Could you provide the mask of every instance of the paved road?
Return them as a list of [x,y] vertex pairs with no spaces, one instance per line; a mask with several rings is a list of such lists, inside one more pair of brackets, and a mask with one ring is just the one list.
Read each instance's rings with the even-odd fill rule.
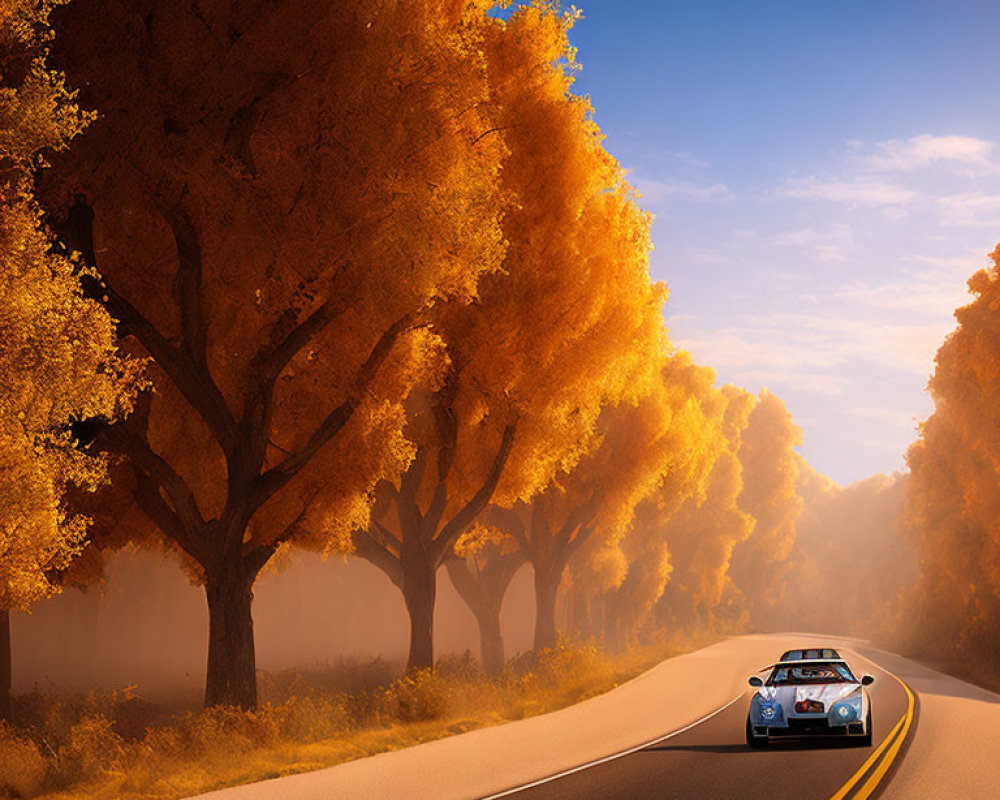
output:
[[[472,732],[320,770],[211,793],[213,800],[474,800],[487,797],[532,800],[547,798],[647,798],[715,800],[756,798],[810,800],[1000,800],[1000,696],[861,642],[800,634],[738,636],[667,661],[613,691],[558,712]],[[748,676],[786,649],[826,643],[840,649],[857,669],[877,676],[871,690],[875,737],[872,748],[800,745],[787,742],[752,751],[743,742]],[[899,676],[915,697],[909,714],[910,693],[886,671]]]
[[[857,673],[868,671],[877,677],[870,690],[874,726],[873,747],[861,747],[834,742],[773,742],[762,750],[752,750],[745,745],[743,731],[750,693],[710,718],[682,732],[623,757],[615,758],[521,790],[491,795],[516,800],[640,800],[644,798],[711,798],[715,800],[801,800],[805,798],[843,798],[868,797],[891,777],[890,768],[905,754],[905,739],[897,750],[892,746],[902,732],[901,720],[911,719],[906,740],[914,729],[908,694],[901,683],[884,670],[855,653],[845,654]],[[871,776],[884,765],[886,769],[875,781]]]

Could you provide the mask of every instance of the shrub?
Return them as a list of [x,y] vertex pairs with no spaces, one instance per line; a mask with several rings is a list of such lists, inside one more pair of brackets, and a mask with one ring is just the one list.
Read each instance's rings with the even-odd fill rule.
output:
[[60,748],[58,758],[59,773],[61,778],[68,781],[92,779],[112,771],[119,771],[123,770],[124,744],[122,739],[113,729],[112,722],[102,714],[87,714],[70,728],[68,742]]
[[290,698],[281,708],[283,737],[295,741],[312,742],[334,737],[354,728],[352,717],[343,696],[325,697],[318,694]]
[[536,673],[538,683],[542,688],[554,689],[591,678],[604,661],[597,643],[592,640],[587,642],[571,644],[561,639],[556,646],[539,652]]
[[0,722],[0,797],[18,798],[34,796],[42,790],[47,776],[48,766],[37,746],[32,740],[17,733],[7,724]]
[[450,693],[448,682],[433,670],[425,668],[413,671],[395,681],[386,691],[384,697],[384,711],[389,718],[405,722],[413,722],[430,720],[442,717],[449,709]]

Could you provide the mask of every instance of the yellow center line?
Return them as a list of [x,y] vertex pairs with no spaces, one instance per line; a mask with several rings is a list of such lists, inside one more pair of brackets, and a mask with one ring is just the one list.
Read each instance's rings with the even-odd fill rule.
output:
[[898,720],[895,726],[879,746],[862,765],[856,773],[829,800],[842,800],[879,757],[883,751],[887,748],[893,738],[902,726],[905,719],[905,715]]
[[859,791],[854,800],[866,800],[876,788],[897,756],[910,728],[913,719],[914,697],[909,688],[900,681],[907,694],[908,700],[908,706],[902,731],[889,749],[885,757]]
[[829,800],[843,800],[863,776],[889,747],[886,756],[862,787],[853,800],[866,800],[872,793],[895,759],[908,732],[913,719],[914,697],[908,686],[897,676],[885,670],[890,675],[902,686],[907,695],[908,703],[907,710],[894,727],[877,748],[847,782],[832,796]]

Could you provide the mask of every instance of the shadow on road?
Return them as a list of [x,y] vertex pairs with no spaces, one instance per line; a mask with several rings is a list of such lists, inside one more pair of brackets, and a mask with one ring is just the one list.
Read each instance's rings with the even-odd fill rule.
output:
[[805,751],[829,749],[847,749],[859,747],[856,742],[833,739],[829,740],[803,741],[798,740],[782,741],[772,741],[765,747],[758,750],[753,749],[742,743],[726,744],[684,745],[655,745],[644,749],[643,752],[664,752],[668,751],[689,752],[702,752],[728,754],[744,752],[749,753],[761,753],[771,751]]

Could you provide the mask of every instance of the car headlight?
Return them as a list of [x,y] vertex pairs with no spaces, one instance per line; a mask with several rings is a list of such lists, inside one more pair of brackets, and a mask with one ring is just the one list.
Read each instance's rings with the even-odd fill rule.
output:
[[751,710],[753,718],[756,724],[769,726],[774,725],[781,725],[783,722],[783,714],[781,706],[775,699],[764,697],[758,694],[754,699]]
[[835,704],[831,711],[831,715],[839,724],[846,724],[855,721],[859,716],[859,711],[854,704],[844,702],[840,702]]

